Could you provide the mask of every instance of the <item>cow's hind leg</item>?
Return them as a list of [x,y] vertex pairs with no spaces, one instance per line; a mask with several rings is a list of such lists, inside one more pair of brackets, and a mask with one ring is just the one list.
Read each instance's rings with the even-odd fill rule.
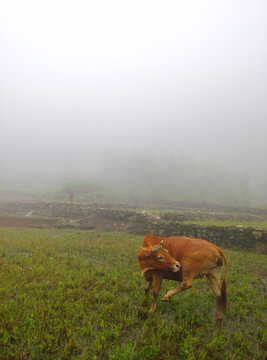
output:
[[167,301],[173,296],[178,293],[187,289],[191,288],[193,283],[193,276],[191,276],[186,278],[184,277],[183,276],[183,280],[179,286],[173,289],[169,290],[161,300],[162,301]]
[[153,274],[153,299],[151,307],[149,311],[152,312],[156,310],[156,305],[159,292],[161,287],[163,276],[160,272],[155,271]]
[[219,267],[207,274],[207,278],[211,287],[212,290],[216,298],[217,307],[216,316],[216,320],[221,320],[226,308],[226,300],[224,296],[222,296],[222,292],[220,282],[220,278],[221,268]]

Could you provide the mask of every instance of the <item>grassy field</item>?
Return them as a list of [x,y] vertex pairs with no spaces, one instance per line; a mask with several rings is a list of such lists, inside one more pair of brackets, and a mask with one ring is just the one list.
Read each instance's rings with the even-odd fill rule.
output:
[[[195,281],[193,288],[176,296],[168,303],[158,303],[157,313],[151,314],[146,313],[152,303],[144,301],[144,283],[137,261],[137,253],[143,237],[126,234],[104,233],[88,231],[42,229],[44,230],[1,228],[0,259],[1,263],[0,300],[0,359],[137,359],[204,359],[263,359],[266,355],[266,303],[264,303],[264,285],[266,285],[267,256],[251,253],[245,251],[239,252],[224,249],[229,263],[228,288],[228,308],[227,315],[219,325],[214,322],[215,300],[205,279]],[[165,281],[161,290],[161,296],[176,283]]]

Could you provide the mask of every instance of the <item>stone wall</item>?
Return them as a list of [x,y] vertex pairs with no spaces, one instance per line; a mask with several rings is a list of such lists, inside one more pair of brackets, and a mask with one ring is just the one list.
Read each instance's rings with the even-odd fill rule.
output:
[[144,235],[150,233],[161,236],[186,236],[205,239],[223,247],[240,248],[251,250],[256,249],[266,253],[267,249],[267,230],[240,226],[207,226],[185,223],[185,221],[207,220],[207,219],[239,221],[249,221],[266,220],[266,216],[264,211],[256,214],[252,212],[239,214],[235,213],[221,213],[202,211],[198,209],[188,209],[176,211],[165,211],[161,213],[155,213],[133,209],[129,209],[115,208],[111,206],[100,207],[96,205],[69,203],[55,203],[37,202],[35,203],[15,203],[5,204],[0,206],[0,216],[11,216],[22,219],[30,211],[32,211],[32,221],[28,218],[28,223],[35,227],[44,220],[39,222],[36,218],[53,220],[53,222],[45,222],[45,226],[49,226],[50,223],[57,227],[64,228],[70,228],[89,229],[119,232],[127,232],[135,234]]
[[262,250],[262,252],[267,252],[267,231],[262,229],[257,229],[249,227],[235,226],[205,226],[193,224],[185,224],[177,222],[169,222],[167,223],[163,223],[151,226],[151,232],[156,235],[163,236],[185,236],[204,239],[212,242],[220,246],[232,248],[241,248],[249,250],[254,249]]

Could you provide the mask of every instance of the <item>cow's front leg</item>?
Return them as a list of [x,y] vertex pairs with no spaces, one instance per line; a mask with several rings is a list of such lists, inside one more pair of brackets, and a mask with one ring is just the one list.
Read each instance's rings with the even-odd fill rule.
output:
[[185,280],[185,278],[179,286],[173,289],[169,290],[161,300],[162,301],[168,301],[171,297],[180,292],[192,287],[193,282],[193,278],[192,278]]
[[145,295],[147,296],[151,287],[152,283],[152,279],[150,280],[145,280]]
[[156,305],[159,292],[161,287],[163,276],[162,274],[158,272],[154,272],[153,277],[153,299],[151,307],[149,311],[150,312],[154,312],[156,309]]

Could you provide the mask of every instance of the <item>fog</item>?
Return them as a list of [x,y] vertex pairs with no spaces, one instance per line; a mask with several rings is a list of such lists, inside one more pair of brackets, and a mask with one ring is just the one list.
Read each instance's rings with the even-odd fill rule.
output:
[[[208,173],[215,192],[222,192],[221,180],[233,195],[245,183],[246,193],[244,203],[255,205],[267,204],[267,169],[266,165],[267,145],[267,4],[266,0],[168,1],[66,1],[0,0],[0,35],[1,57],[0,69],[1,163],[1,183],[3,188],[17,187],[35,177],[47,179],[58,177],[64,182],[72,177],[100,178],[120,183],[123,177],[126,186],[135,186],[133,179],[147,181],[141,173],[127,182],[127,175],[149,168],[153,174],[176,177],[179,188],[179,176],[184,177],[184,184],[189,184],[185,192],[182,187],[174,196],[192,200],[190,185],[193,177],[192,193],[198,194],[197,175],[201,180],[200,193]],[[196,197],[201,200],[212,200],[208,192]],[[138,159],[148,159],[139,169]],[[166,166],[166,157],[175,161]],[[165,196],[172,197],[171,191]]]

